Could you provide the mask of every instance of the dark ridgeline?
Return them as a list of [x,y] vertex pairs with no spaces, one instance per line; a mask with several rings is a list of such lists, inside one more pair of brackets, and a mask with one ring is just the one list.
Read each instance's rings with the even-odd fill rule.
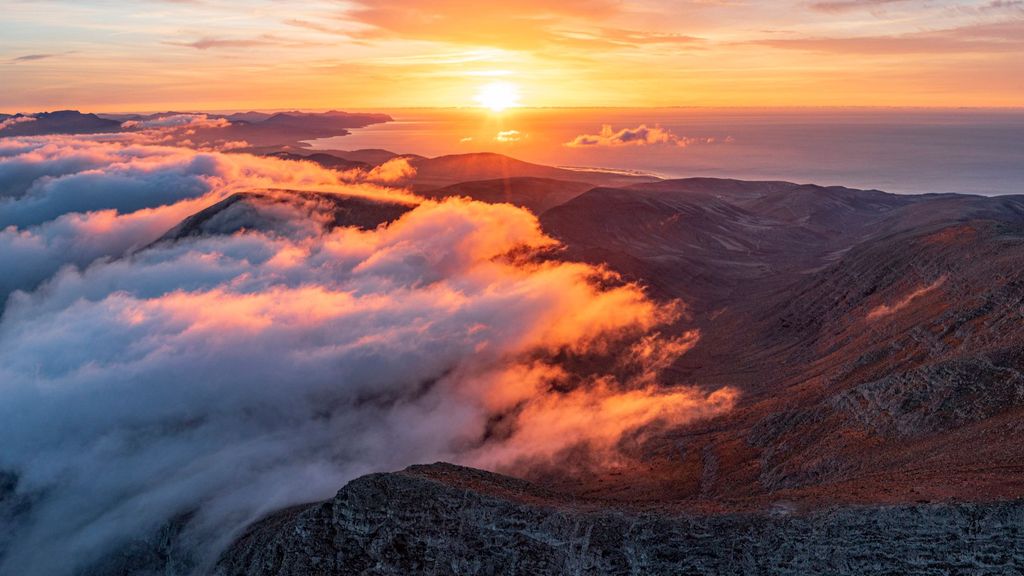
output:
[[108,132],[116,132],[120,130],[121,121],[102,117],[91,113],[83,113],[73,110],[61,110],[63,111],[44,112],[28,115],[24,114],[0,115],[0,121],[11,121],[8,126],[0,130],[0,137],[27,136],[54,134],[90,134]]
[[[182,134],[172,134],[172,139],[197,144],[202,143],[245,142],[246,147],[260,147],[301,146],[301,141],[350,134],[348,130],[393,120],[389,115],[376,113],[352,113],[337,111],[318,113],[292,111],[272,114],[253,112],[226,115],[220,114],[200,114],[208,120],[224,120],[220,125],[205,125],[181,126]],[[158,124],[160,120],[176,116],[198,116],[190,112],[164,112],[146,115],[132,114],[104,114],[82,113],[73,109],[29,114],[0,115],[0,122],[8,120],[8,125],[0,130],[0,137],[28,136],[58,134],[89,134],[139,131]],[[172,128],[173,124],[162,127]]]

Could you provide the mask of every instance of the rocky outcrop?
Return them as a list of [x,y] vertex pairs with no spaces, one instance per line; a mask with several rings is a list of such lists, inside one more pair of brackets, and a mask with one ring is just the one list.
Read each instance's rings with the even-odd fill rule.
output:
[[400,473],[369,475],[350,482],[331,501],[284,510],[255,525],[224,554],[214,572],[219,576],[257,576],[457,574],[475,575],[654,574],[1013,574],[1024,561],[1024,501],[985,504],[931,504],[838,508],[800,514],[783,502],[757,513],[696,515],[620,510],[570,502],[519,480],[445,464],[412,467]]

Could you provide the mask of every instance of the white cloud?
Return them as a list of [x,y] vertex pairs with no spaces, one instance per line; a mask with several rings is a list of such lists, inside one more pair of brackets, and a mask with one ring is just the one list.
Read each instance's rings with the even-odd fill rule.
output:
[[495,138],[496,141],[504,143],[513,143],[518,142],[525,138],[526,135],[517,130],[507,130],[498,132]]
[[[84,162],[89,168],[33,166],[40,178],[7,204],[52,197],[53,211],[32,210],[38,223],[3,231],[11,266],[53,261],[33,273],[50,278],[35,291],[12,294],[0,322],[0,468],[19,475],[18,491],[35,498],[28,513],[16,521],[0,573],[72,574],[118,544],[192,512],[182,539],[208,560],[249,522],[278,507],[327,497],[354,475],[440,459],[499,468],[524,459],[550,458],[580,442],[612,460],[620,434],[654,422],[678,423],[729,409],[734,397],[728,389],[708,396],[686,387],[658,388],[656,373],[693,344],[696,332],[672,338],[657,334],[658,327],[677,317],[674,307],[650,301],[638,287],[616,281],[609,272],[581,263],[535,261],[533,253],[554,244],[527,210],[460,199],[424,201],[305,163],[138,145],[50,139],[10,157],[26,163],[49,144],[58,148],[35,158],[38,164]],[[169,222],[230,192],[253,188],[305,188],[413,204],[400,219],[371,231],[352,228],[252,231],[163,243],[135,252],[128,250]],[[570,380],[556,357],[580,358],[617,356]],[[96,179],[117,183],[117,194],[91,194]],[[274,217],[308,222],[310,214],[285,209]],[[498,415],[509,424],[503,434],[487,433]],[[95,200],[84,213],[77,208],[80,195]],[[51,272],[60,261],[77,264]]]
[[27,115],[21,116],[12,116],[1,121],[0,122],[0,132],[12,126],[23,123],[35,121],[37,119],[33,116]]
[[205,114],[172,114],[143,120],[129,120],[122,123],[122,128],[129,129],[179,128],[220,128],[232,125],[227,119],[210,117]]
[[[712,137],[689,137],[676,135],[671,131],[656,125],[652,127],[642,124],[634,128],[625,128],[615,131],[611,125],[605,124],[598,134],[583,134],[566,143],[566,147],[609,147],[632,146],[665,145],[683,147],[696,144],[712,144],[717,141]],[[731,142],[732,138],[727,138],[725,142]]]

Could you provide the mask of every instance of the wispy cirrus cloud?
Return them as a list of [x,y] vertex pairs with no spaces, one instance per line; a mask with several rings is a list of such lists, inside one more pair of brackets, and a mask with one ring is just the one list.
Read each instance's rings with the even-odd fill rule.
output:
[[657,32],[604,27],[599,29],[599,34],[595,37],[606,42],[627,46],[664,45],[687,46],[697,46],[707,41],[705,38],[697,36],[675,32]]
[[1024,21],[974,25],[948,29],[887,36],[832,37],[779,38],[759,40],[755,44],[776,48],[838,54],[878,54],[882,55],[901,54],[1004,54],[1024,51]]
[[199,50],[222,49],[236,49],[274,46],[279,47],[308,47],[318,44],[307,40],[287,38],[271,34],[264,34],[256,37],[231,37],[205,36],[192,41],[168,41],[164,43],[170,45],[194,48]]
[[406,39],[422,39],[474,44],[504,48],[519,49],[535,46],[538,41],[548,42],[572,39],[562,29],[571,27],[572,22],[597,22],[620,13],[617,3],[607,0],[571,0],[556,3],[528,0],[495,4],[483,4],[469,0],[444,0],[427,4],[413,0],[400,0],[393,2],[378,0],[368,0],[352,7],[344,15],[345,19],[363,24],[369,27],[360,34],[365,38],[382,37],[398,37]]
[[891,4],[904,3],[912,0],[829,0],[810,3],[811,8],[819,11],[831,13],[836,13],[860,10],[874,10]]
[[56,58],[63,56],[74,54],[77,53],[74,51],[63,51],[65,52],[53,53],[39,53],[27,54],[11,58],[7,61],[14,64],[20,63],[31,62]]
[[19,56],[11,59],[12,62],[22,62],[40,60],[51,58],[56,56],[56,54],[29,54],[27,55]]

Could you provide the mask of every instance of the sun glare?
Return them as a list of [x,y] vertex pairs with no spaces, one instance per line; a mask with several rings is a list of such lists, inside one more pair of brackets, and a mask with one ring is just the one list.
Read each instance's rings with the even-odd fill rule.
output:
[[500,112],[512,107],[519,106],[519,89],[516,84],[504,81],[494,81],[480,87],[474,99],[478,102],[479,105],[490,109],[496,112]]

